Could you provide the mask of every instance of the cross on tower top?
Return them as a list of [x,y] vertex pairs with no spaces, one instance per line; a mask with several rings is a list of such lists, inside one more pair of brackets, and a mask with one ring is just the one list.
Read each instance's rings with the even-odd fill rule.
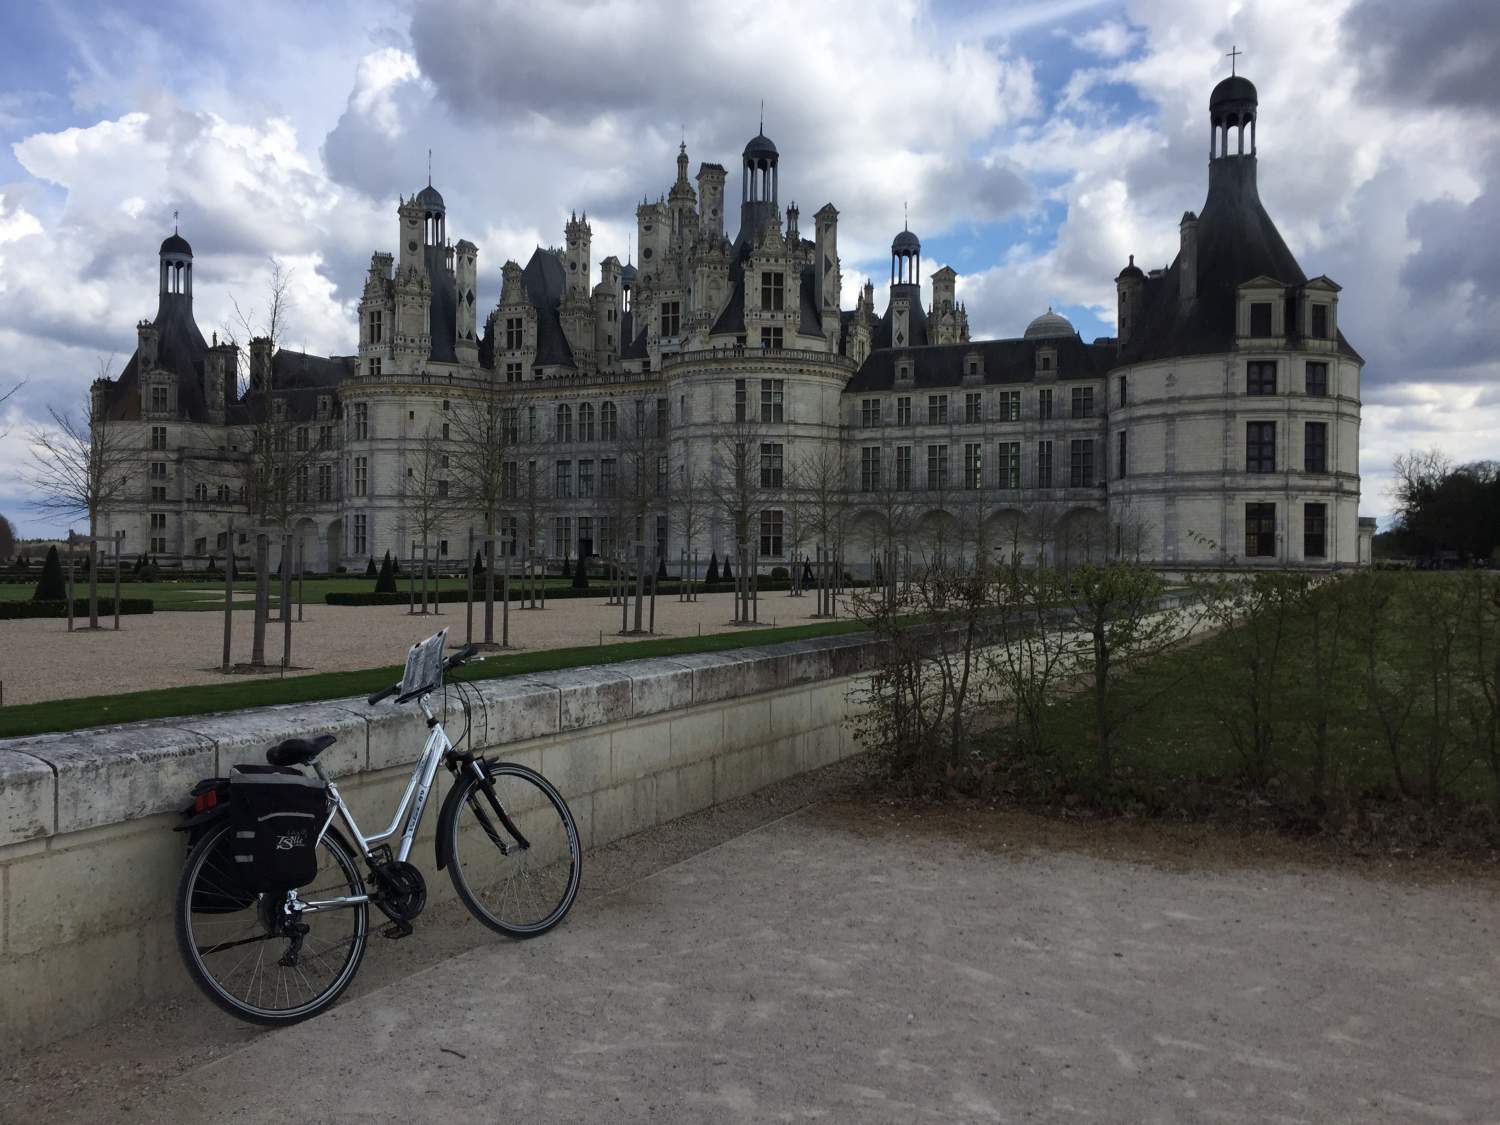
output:
[[432,152],[430,147],[427,154],[428,158],[428,187],[432,186],[431,172]]
[[1238,51],[1237,46],[1232,44],[1232,48],[1230,52],[1226,53],[1226,57],[1231,57],[1231,75],[1234,76],[1236,72],[1237,57],[1245,52]]
[[762,135],[764,135],[764,100],[763,97],[760,101],[759,127],[758,132]]

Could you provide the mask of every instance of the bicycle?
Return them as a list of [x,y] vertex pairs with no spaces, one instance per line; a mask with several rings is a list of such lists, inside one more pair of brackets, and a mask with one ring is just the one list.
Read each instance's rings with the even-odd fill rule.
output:
[[[388,938],[406,937],[426,904],[426,885],[420,870],[408,861],[440,764],[446,766],[455,780],[439,812],[436,865],[447,871],[462,902],[481,923],[505,936],[522,939],[543,935],[560,923],[576,899],[581,879],[581,846],[574,818],[560,792],[538,772],[518,763],[496,762],[459,748],[469,729],[453,743],[431,706],[431,694],[476,651],[470,646],[442,659],[447,629],[412,647],[402,682],[367,697],[372,706],[395,694],[398,703],[416,702],[427,721],[429,736],[386,829],[365,836],[317,757],[335,742],[335,735],[287,739],[266,751],[267,767],[244,767],[237,777],[200,780],[178,831],[189,832],[189,850],[176,895],[175,926],[178,944],[192,978],[211,1000],[233,1016],[257,1024],[282,1025],[310,1018],[334,1003],[351,982],[363,958],[369,934],[368,905],[373,904],[390,920],[381,933]],[[294,889],[258,891],[249,885],[236,844],[236,822],[231,813],[234,780],[284,781],[293,776],[327,803],[315,841],[317,876]],[[452,680],[468,715],[464,681]],[[332,822],[337,815],[348,830],[348,839]],[[310,766],[321,786],[297,767]],[[389,842],[401,833],[394,855]],[[363,859],[369,883],[358,868]]]

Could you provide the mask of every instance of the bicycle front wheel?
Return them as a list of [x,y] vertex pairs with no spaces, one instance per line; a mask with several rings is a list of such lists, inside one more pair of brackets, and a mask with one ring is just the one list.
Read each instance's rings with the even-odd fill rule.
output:
[[[243,890],[235,873],[231,845],[232,825],[227,821],[207,832],[190,851],[178,888],[175,922],[180,951],[195,982],[222,1010],[249,1022],[271,1025],[290,1024],[311,1017],[333,1003],[353,979],[366,948],[368,911],[364,903],[289,917],[284,910],[286,894],[259,894]],[[365,890],[351,850],[331,828],[318,846],[318,877],[297,893],[304,902],[363,896]]]
[[480,922],[507,936],[526,939],[549,931],[563,919],[577,895],[581,876],[581,848],[576,826],[564,798],[540,773],[515,763],[496,763],[488,767],[488,785],[466,770],[456,781],[451,814],[445,821],[449,874],[461,899]]

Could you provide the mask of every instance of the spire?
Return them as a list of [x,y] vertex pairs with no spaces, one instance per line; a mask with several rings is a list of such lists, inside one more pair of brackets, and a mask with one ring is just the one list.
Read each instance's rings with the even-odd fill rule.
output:
[[178,226],[179,222],[179,210],[174,208],[173,214],[174,224],[174,235],[179,234]]
[[764,99],[762,98],[760,102],[759,124],[758,131],[759,135],[764,135]]
[[430,147],[427,151],[428,161],[427,159],[428,183],[428,187],[432,187],[432,177],[431,173],[432,159],[432,151]]

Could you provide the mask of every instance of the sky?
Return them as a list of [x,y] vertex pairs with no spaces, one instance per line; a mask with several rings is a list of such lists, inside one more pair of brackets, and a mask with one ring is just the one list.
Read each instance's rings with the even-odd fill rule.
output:
[[135,347],[135,322],[156,312],[156,247],[177,221],[195,250],[194,309],[205,335],[259,304],[273,259],[290,270],[293,305],[283,343],[325,355],[357,349],[355,311],[372,251],[395,249],[397,199],[432,180],[447,200],[449,236],[479,246],[481,308],[496,304],[502,263],[559,242],[570,211],[588,211],[595,259],[629,254],[635,204],[670,187],[680,140],[693,160],[725,164],[734,214],[740,152],[763,118],[780,151],[780,197],[810,216],[827,201],[838,207],[846,308],[869,276],[883,308],[891,238],[906,220],[922,239],[924,275],[951,264],[976,337],[1016,335],[1049,305],[1068,316],[1086,339],[1114,334],[1114,278],[1131,253],[1147,268],[1172,261],[1181,212],[1201,209],[1206,189],[1207,95],[1239,48],[1238,69],[1258,85],[1260,195],[1305,272],[1341,283],[1340,326],[1365,359],[1361,513],[1388,515],[1391,460],[1403,450],[1439,447],[1458,462],[1500,455],[1500,6],[1492,0],[947,0],[720,0],[714,4],[647,0],[278,0],[113,4],[52,0],[6,7],[0,39],[0,394],[18,387],[0,411],[0,508],[25,536],[60,531],[59,522],[28,507],[28,435],[53,409],[78,411],[99,371],[118,372]]

